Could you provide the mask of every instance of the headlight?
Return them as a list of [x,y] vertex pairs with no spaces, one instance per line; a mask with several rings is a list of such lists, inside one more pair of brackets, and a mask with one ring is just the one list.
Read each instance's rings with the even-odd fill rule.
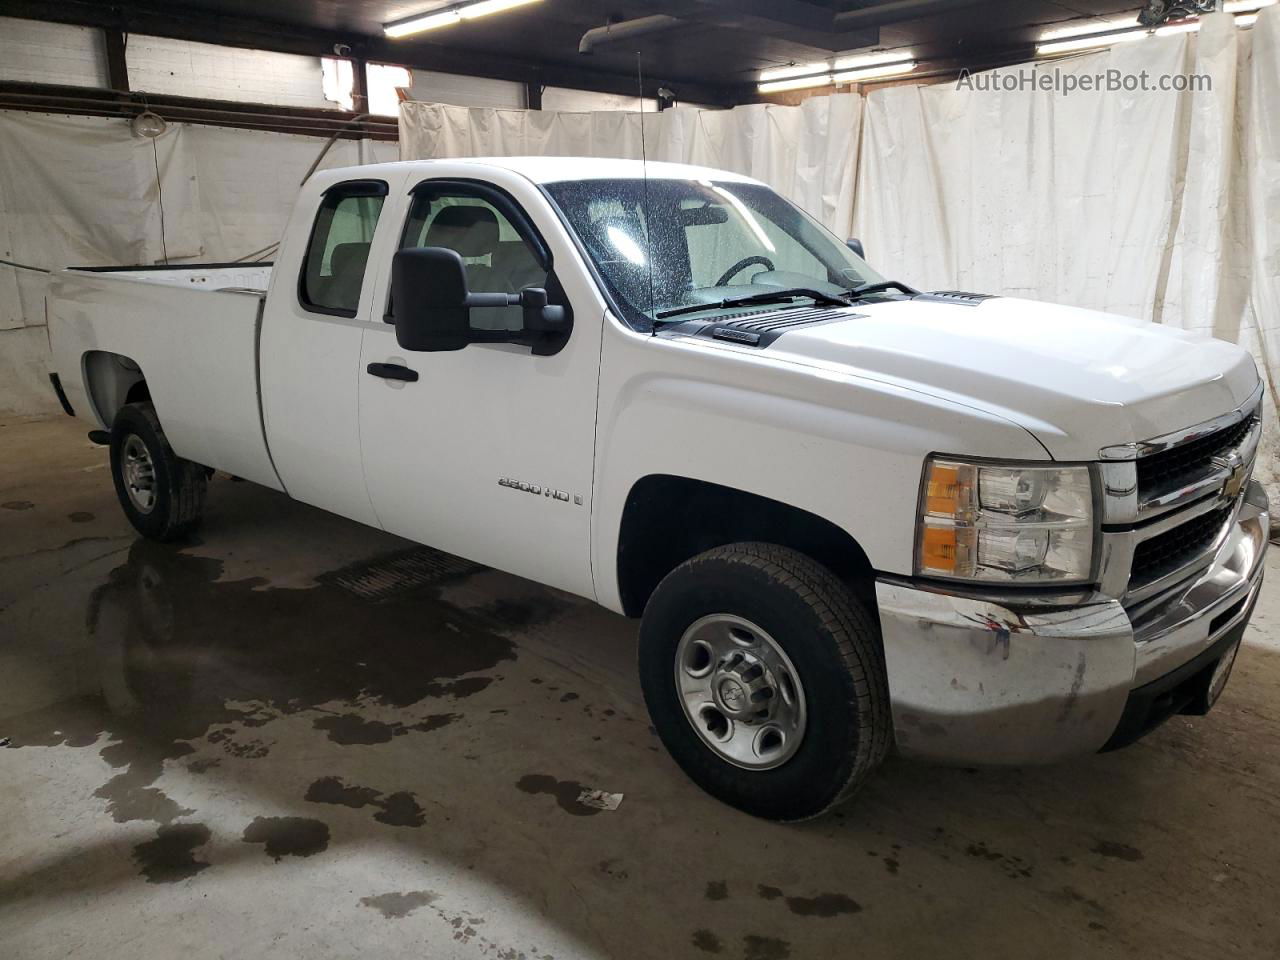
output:
[[932,458],[926,462],[918,528],[916,571],[917,575],[989,581],[1007,581],[1030,584],[1089,581],[1092,568],[1094,536],[1092,478],[1088,466],[1013,466],[972,463]]

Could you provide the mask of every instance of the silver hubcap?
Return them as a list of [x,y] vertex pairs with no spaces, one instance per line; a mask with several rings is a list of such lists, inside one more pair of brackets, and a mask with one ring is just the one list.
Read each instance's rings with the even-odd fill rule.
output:
[[767,769],[781,765],[793,756],[804,736],[806,721],[805,694],[793,664],[776,641],[756,624],[729,614],[716,614],[700,618],[685,631],[676,650],[675,677],[684,713],[699,736],[717,755],[740,768]]
[[144,514],[149,514],[155,505],[155,477],[153,463],[149,452],[143,441],[137,435],[131,435],[125,440],[122,450],[123,459],[122,468],[124,484],[130,500],[136,510]]

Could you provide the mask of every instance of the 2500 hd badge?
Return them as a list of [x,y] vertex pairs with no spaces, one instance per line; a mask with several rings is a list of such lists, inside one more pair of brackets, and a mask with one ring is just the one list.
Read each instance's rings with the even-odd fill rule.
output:
[[[507,477],[500,477],[497,482],[501,486],[507,487],[536,495],[540,495],[564,502],[569,502],[571,495],[567,492],[552,488],[526,482]],[[583,505],[583,500],[580,495],[573,495],[572,500],[577,505]]]

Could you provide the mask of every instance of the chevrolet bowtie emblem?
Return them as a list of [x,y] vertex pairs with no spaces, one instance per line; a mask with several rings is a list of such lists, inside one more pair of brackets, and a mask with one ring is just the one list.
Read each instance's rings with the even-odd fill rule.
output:
[[1215,465],[1226,468],[1229,472],[1222,489],[1224,497],[1230,500],[1234,500],[1242,490],[1249,476],[1248,466],[1238,452],[1234,451],[1225,456],[1214,458]]

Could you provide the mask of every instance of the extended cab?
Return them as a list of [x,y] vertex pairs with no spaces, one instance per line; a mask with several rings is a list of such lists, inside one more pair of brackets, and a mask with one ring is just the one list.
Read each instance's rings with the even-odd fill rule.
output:
[[158,540],[183,536],[199,521],[209,473],[220,469],[355,520],[594,600],[641,622],[640,672],[654,726],[693,780],[721,799],[763,817],[797,819],[820,814],[858,787],[893,745],[904,754],[963,763],[1045,762],[1127,743],[1174,712],[1205,712],[1224,685],[1259,589],[1270,527],[1265,494],[1249,477],[1259,440],[1262,384],[1242,348],[1162,326],[1043,303],[954,292],[922,293],[876,274],[854,250],[760,182],[712,169],[626,161],[535,158],[406,162],[321,172],[304,185],[274,264],[60,270],[47,297],[56,385],[67,408],[107,432],[118,499],[137,530]]

